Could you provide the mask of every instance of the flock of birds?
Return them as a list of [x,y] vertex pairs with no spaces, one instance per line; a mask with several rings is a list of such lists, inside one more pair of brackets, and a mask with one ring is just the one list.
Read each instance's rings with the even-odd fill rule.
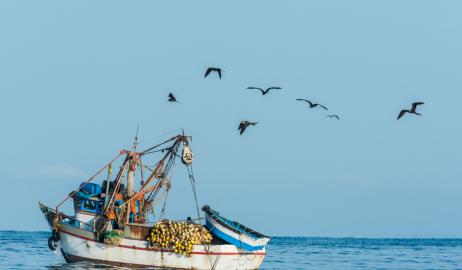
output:
[[[417,106],[425,104],[423,102],[413,102],[410,110],[402,109],[398,115],[397,120],[403,117],[406,113],[411,114],[420,115],[422,114],[416,112]],[[308,105],[311,110],[318,107],[323,109],[327,111],[329,109],[325,106],[307,99],[297,98],[296,101],[304,102]],[[242,135],[249,126],[255,126],[259,122],[253,122],[245,120],[240,122],[238,129],[240,135]],[[282,87],[271,87],[264,89],[259,87],[255,87],[247,87],[248,90],[257,90],[261,92],[262,96],[266,95],[272,90],[282,90]],[[206,78],[213,72],[217,73],[221,81],[223,71],[221,68],[213,67],[208,67],[203,77]],[[173,93],[170,92],[168,96],[168,102],[174,102],[181,103],[176,98]],[[324,117],[329,118],[334,118],[340,121],[340,117],[336,114],[329,114]]]

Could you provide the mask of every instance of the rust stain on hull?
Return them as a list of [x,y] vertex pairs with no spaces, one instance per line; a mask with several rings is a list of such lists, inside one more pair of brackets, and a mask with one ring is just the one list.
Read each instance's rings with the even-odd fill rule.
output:
[[146,240],[149,234],[150,228],[145,226],[142,226],[134,224],[128,224],[125,226],[124,233],[124,237],[127,238],[139,240]]

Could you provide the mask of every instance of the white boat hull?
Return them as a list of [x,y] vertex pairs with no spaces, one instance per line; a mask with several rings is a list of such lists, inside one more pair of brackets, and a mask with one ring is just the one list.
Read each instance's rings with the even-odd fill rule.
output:
[[151,267],[172,268],[195,269],[258,269],[263,261],[265,254],[265,250],[250,252],[240,249],[233,245],[198,245],[194,246],[191,256],[183,255],[168,251],[162,251],[157,249],[149,248],[147,241],[127,239],[123,239],[120,245],[113,246],[98,242],[92,237],[92,233],[64,225],[60,230],[60,241],[62,252],[67,262],[72,262],[87,261],[111,265],[130,267]]

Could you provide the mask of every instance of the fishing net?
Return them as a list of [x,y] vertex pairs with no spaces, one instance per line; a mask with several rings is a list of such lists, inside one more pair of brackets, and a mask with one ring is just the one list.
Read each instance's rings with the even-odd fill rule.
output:
[[124,231],[120,230],[113,230],[105,233],[104,238],[104,243],[110,245],[119,245],[123,239],[124,233]]
[[167,249],[176,253],[190,256],[194,245],[203,244],[207,244],[211,242],[212,236],[206,228],[199,224],[191,224],[184,222],[175,222],[171,221],[169,222],[161,222],[154,225],[148,238],[147,239],[151,246]]

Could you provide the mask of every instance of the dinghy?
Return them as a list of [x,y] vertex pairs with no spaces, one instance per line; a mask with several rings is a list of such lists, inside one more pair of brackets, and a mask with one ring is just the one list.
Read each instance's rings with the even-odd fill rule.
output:
[[253,251],[260,250],[264,249],[270,238],[243,225],[235,221],[230,220],[225,218],[215,211],[208,206],[204,206],[202,209],[206,215],[206,226],[213,234],[215,236],[228,243],[236,246],[242,249],[249,251]]

